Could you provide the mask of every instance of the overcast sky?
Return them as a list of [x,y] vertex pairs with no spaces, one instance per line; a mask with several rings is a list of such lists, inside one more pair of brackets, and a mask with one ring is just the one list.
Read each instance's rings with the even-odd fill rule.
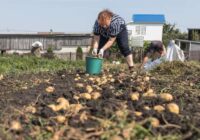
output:
[[50,31],[51,28],[55,32],[78,33],[91,33],[93,25],[98,13],[99,12],[104,9],[109,9],[124,18],[126,22],[131,22],[133,14],[164,14],[167,22],[176,24],[178,28],[182,31],[187,31],[187,28],[200,28],[200,18],[199,14],[200,4],[200,0],[0,0],[0,32],[35,32]]

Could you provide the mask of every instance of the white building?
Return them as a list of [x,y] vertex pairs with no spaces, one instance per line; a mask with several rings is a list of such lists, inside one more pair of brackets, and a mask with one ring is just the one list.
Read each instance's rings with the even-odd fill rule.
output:
[[132,19],[133,21],[127,24],[127,28],[129,33],[129,37],[132,38],[141,39],[145,41],[149,41],[156,40],[162,41],[163,27],[163,26],[165,22],[165,17],[164,15],[160,15],[144,14],[135,14]]

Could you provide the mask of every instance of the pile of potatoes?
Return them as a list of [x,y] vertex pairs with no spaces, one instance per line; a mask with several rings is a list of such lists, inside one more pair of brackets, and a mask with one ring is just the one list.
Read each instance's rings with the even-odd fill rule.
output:
[[[145,77],[140,76],[139,75],[135,81],[140,84],[139,85],[136,92],[133,92],[129,94],[130,100],[134,101],[135,102],[142,100],[147,100],[145,99],[152,100],[159,100],[163,102],[165,104],[161,105],[157,105],[153,106],[152,109],[158,112],[159,113],[161,113],[166,110],[170,112],[175,114],[179,114],[180,113],[179,106],[175,103],[171,102],[174,100],[173,96],[169,93],[162,93],[158,94],[151,88],[150,87],[145,90],[143,90],[147,87],[144,87],[148,85],[146,84],[149,83],[151,78],[148,76],[143,76]],[[151,110],[151,108],[152,107],[146,106],[144,106],[144,109],[147,110]],[[136,116],[140,116],[137,112],[136,115]]]

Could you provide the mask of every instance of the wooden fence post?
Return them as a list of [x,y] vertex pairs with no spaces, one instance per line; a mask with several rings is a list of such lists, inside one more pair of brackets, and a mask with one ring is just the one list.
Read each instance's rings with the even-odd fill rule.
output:
[[70,51],[70,53],[70,62],[71,60],[72,55]]

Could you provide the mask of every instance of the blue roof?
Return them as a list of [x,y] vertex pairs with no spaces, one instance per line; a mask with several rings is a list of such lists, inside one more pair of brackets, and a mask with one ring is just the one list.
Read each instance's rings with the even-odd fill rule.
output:
[[136,14],[134,15],[133,15],[132,19],[134,23],[157,23],[164,24],[165,22],[165,16],[160,14],[161,15],[149,14]]

